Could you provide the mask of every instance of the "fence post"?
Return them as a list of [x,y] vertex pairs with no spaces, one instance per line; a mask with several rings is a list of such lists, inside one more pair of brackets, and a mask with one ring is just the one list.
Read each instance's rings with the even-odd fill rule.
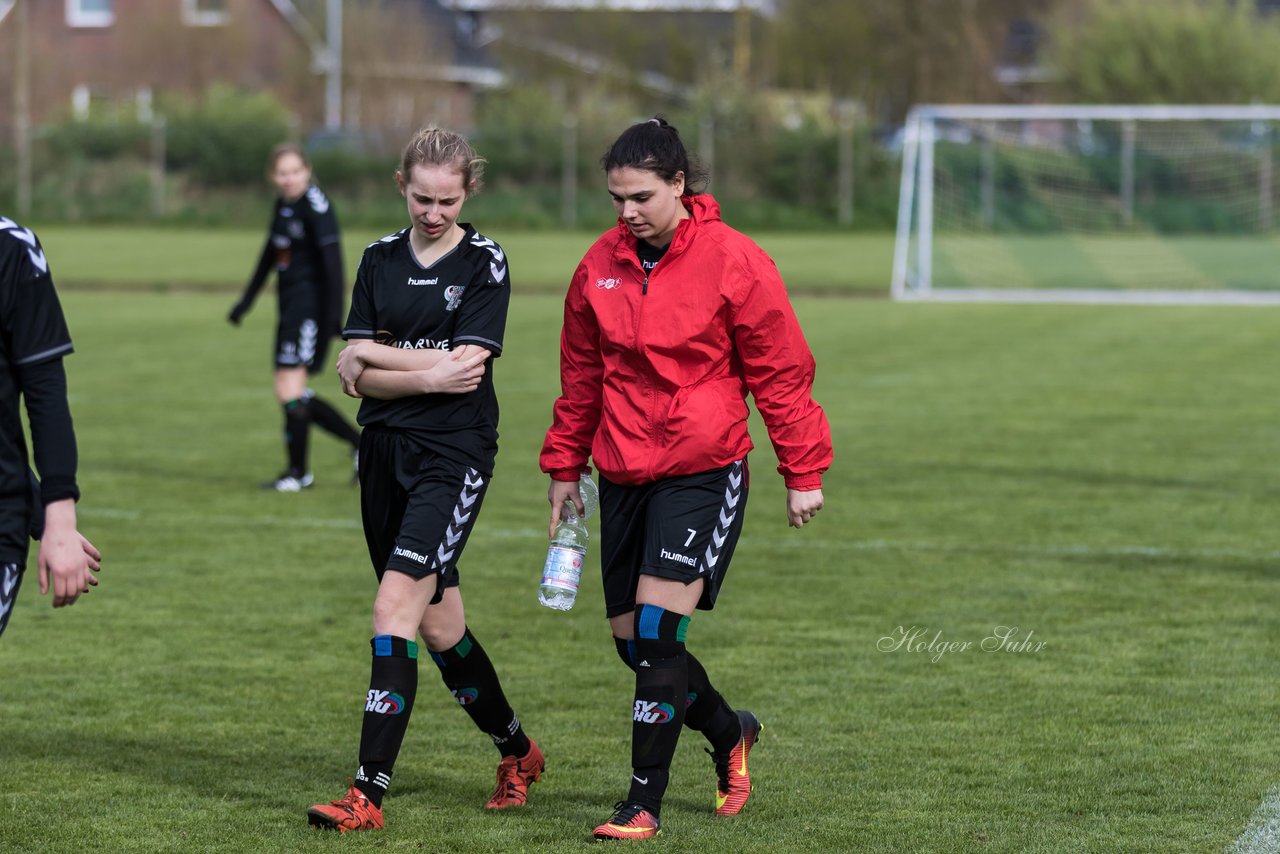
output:
[[1254,122],[1253,132],[1259,141],[1259,232],[1270,232],[1273,222],[1273,160],[1271,127],[1269,123]]
[[163,218],[165,211],[165,185],[166,173],[165,169],[166,151],[167,122],[164,116],[156,116],[152,122],[150,139],[152,207],[153,216],[158,219]]
[[18,2],[14,8],[15,18],[15,43],[13,88],[16,174],[15,178],[16,214],[20,219],[28,219],[32,204],[32,164],[30,110],[30,64],[27,2]]
[[994,143],[995,129],[995,122],[984,122],[979,125],[982,140],[981,153],[981,185],[980,194],[981,220],[983,228],[988,231],[993,228],[995,216],[995,147]]
[[566,112],[563,119],[562,148],[561,216],[562,224],[570,229],[576,226],[578,205],[577,200],[578,179],[577,174],[578,146],[578,118],[576,113]]
[[698,155],[706,174],[708,181],[712,180],[714,171],[715,159],[715,143],[714,138],[715,122],[713,114],[709,112],[700,119],[699,126]]
[[855,186],[854,133],[855,122],[853,105],[846,102],[838,106],[837,220],[839,225],[846,227],[852,226],[854,219],[854,192]]
[[1135,147],[1136,127],[1133,120],[1127,120],[1122,124],[1121,177],[1121,192],[1123,224],[1127,227],[1132,227],[1134,215]]

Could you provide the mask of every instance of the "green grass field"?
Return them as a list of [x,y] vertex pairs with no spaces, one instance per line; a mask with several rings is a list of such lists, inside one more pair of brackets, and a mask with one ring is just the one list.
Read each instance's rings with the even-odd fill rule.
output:
[[1156,235],[964,235],[940,235],[935,243],[934,286],[939,288],[1088,289],[1097,290],[1218,291],[1222,290],[1273,291],[1280,289],[1280,241],[1269,235],[1172,237]]
[[[36,229],[54,262],[57,281],[78,287],[127,287],[154,290],[240,288],[251,274],[265,238],[262,229],[217,231],[153,230],[130,228],[52,226]],[[888,294],[894,240],[890,234],[846,234],[772,233],[756,236],[761,245],[772,254],[793,292],[822,294],[848,292],[882,295]],[[577,263],[598,234],[489,230],[480,228],[501,243],[512,261],[513,288],[519,293],[562,293]],[[345,259],[352,279],[364,247],[404,224],[396,223],[381,232],[344,231]]]
[[[795,303],[820,366],[816,393],[832,422],[838,456],[826,482],[827,510],[803,532],[784,526],[782,486],[760,425],[747,526],[717,612],[694,618],[688,641],[733,703],[756,711],[769,729],[752,761],[758,791],[739,818],[711,816],[713,773],[697,737],[682,739],[664,812],[663,850],[682,852],[850,851],[929,852],[1222,851],[1280,780],[1276,583],[1280,552],[1276,356],[1280,314],[1266,309],[914,305],[801,297]],[[240,330],[226,326],[227,293],[67,290],[63,296],[78,348],[68,364],[81,456],[81,527],[106,553],[102,586],[73,608],[53,612],[31,572],[0,650],[0,851],[588,851],[590,830],[626,791],[631,676],[614,657],[597,587],[588,581],[573,612],[551,613],[534,601],[548,511],[536,457],[555,391],[560,302],[554,295],[517,294],[496,376],[504,418],[497,476],[461,570],[471,625],[495,661],[514,706],[548,756],[548,772],[521,813],[485,814],[497,756],[423,662],[418,704],[387,805],[387,831],[355,839],[314,833],[305,825],[305,806],[340,794],[352,773],[368,665],[369,608],[374,590],[345,453],[325,436],[312,441],[317,487],[302,495],[264,494],[253,487],[281,467],[280,418],[270,390],[271,305],[261,305]],[[50,229],[45,238],[64,281],[132,282],[105,260],[97,273]],[[210,235],[209,268],[234,258],[233,283],[251,264],[226,236]],[[1000,626],[1013,627],[1022,651],[981,649]],[[919,649],[939,635],[970,649]],[[316,388],[337,400],[331,371]],[[893,647],[916,628],[914,647]]]

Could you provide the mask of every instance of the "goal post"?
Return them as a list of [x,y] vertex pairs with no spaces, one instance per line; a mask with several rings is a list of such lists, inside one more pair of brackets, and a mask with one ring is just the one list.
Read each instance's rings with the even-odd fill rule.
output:
[[1280,233],[1277,229],[1274,160],[1280,149],[1280,106],[955,105],[915,107],[904,124],[900,194],[891,291],[895,299],[1186,304],[1280,304]]

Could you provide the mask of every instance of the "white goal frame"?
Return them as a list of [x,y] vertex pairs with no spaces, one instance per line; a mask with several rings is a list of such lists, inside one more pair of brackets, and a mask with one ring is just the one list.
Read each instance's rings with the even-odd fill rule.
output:
[[[934,288],[932,267],[934,251],[934,154],[938,121],[982,121],[1089,120],[1178,122],[1209,121],[1280,123],[1280,105],[1231,106],[1215,105],[1160,106],[1124,105],[922,105],[912,109],[904,126],[900,194],[890,295],[897,300],[1096,303],[1280,305],[1280,291],[1218,290],[1040,290],[1001,288]],[[1271,169],[1265,168],[1262,196],[1271,197]],[[1130,185],[1121,189],[1133,194],[1131,160],[1128,167]],[[1131,140],[1125,155],[1132,157]]]

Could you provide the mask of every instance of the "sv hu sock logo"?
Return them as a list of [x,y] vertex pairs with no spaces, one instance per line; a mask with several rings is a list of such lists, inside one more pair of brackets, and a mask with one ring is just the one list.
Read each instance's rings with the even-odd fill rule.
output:
[[401,713],[404,707],[404,699],[401,695],[387,691],[382,691],[375,689],[370,689],[367,695],[365,711],[379,714],[394,715]]
[[478,690],[474,688],[465,688],[451,691],[452,694],[458,703],[463,706],[469,705],[477,700],[478,694]]
[[637,699],[634,705],[634,721],[649,724],[664,724],[673,719],[674,709],[670,704],[653,702]]

